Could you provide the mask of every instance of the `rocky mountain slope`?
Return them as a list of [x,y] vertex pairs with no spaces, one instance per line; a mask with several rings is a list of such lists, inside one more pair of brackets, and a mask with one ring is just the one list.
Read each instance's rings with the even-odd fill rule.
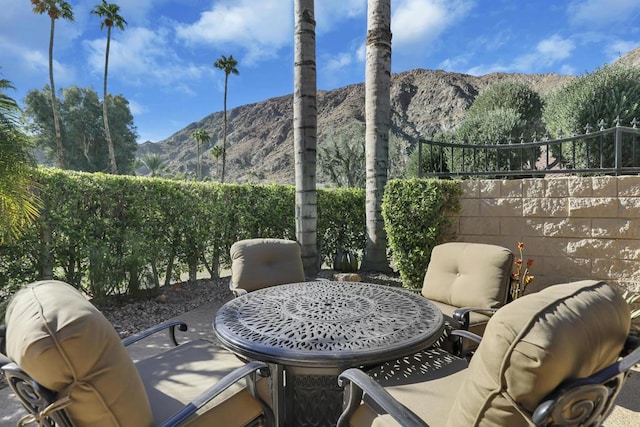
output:
[[[564,84],[574,77],[554,74],[533,75],[496,73],[478,77],[469,75],[435,70],[417,69],[392,76],[391,100],[392,106],[392,131],[407,141],[410,149],[413,138],[430,136],[439,131],[453,127],[483,88],[495,81],[506,79],[524,80],[543,95]],[[225,182],[270,182],[290,184],[294,183],[294,158],[292,124],[293,120],[292,94],[234,108],[228,111],[227,164]],[[155,143],[148,142],[140,145],[137,154],[138,158],[150,152],[160,154],[170,174],[195,172],[196,166],[196,144],[191,135],[195,129],[204,128],[212,135],[212,142],[204,147],[203,162],[203,175],[216,179],[220,165],[210,154],[211,148],[222,139],[223,125],[223,112],[216,112],[182,129],[165,140]],[[322,146],[329,134],[339,135],[355,123],[364,123],[364,108],[365,86],[361,83],[327,91],[319,91],[317,100],[318,114],[318,145]],[[620,59],[640,66],[640,47]],[[149,172],[142,169],[141,173]]]

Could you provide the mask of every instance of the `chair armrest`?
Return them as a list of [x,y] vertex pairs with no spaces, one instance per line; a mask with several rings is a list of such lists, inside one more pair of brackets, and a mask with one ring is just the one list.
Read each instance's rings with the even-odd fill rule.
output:
[[345,427],[349,426],[349,420],[353,413],[360,404],[364,393],[384,411],[394,418],[398,423],[404,427],[424,427],[428,425],[414,413],[391,396],[387,391],[368,375],[360,369],[354,368],[343,371],[338,378],[338,384],[342,387],[349,387],[349,399],[342,414],[341,414],[337,423],[337,427]]
[[186,332],[188,328],[187,324],[181,321],[174,320],[163,323],[150,328],[133,335],[123,340],[123,343],[125,347],[137,342],[154,334],[166,329],[169,329],[169,338],[171,342],[174,346],[179,346],[175,336],[175,330],[177,326],[180,331]]
[[265,412],[266,422],[267,426],[275,425],[274,416],[269,406],[259,398],[255,389],[255,375],[258,374],[264,377],[269,376],[270,372],[267,364],[257,361],[253,361],[236,369],[224,377],[214,385],[206,390],[190,402],[182,409],[162,423],[160,427],[168,427],[181,425],[198,410],[235,383],[250,375],[252,376],[251,381],[248,382],[248,388],[253,397],[258,399]]
[[462,307],[454,310],[452,317],[461,324],[461,329],[468,330],[470,322],[470,312],[476,312],[483,313],[489,315],[493,314],[499,309],[497,308],[468,307]]
[[478,335],[468,331],[464,330],[453,330],[449,332],[453,337],[453,335],[462,337],[468,339],[477,343],[481,343],[482,337]]

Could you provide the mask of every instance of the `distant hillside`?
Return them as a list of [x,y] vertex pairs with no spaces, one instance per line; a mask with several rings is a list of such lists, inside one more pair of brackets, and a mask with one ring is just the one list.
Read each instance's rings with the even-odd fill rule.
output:
[[[409,138],[430,136],[439,131],[453,127],[483,88],[495,81],[506,79],[519,79],[529,83],[536,90],[545,95],[574,77],[554,74],[533,75],[496,73],[478,77],[450,72],[417,69],[392,76],[391,100],[392,104],[392,127],[394,132]],[[294,158],[292,126],[293,119],[292,94],[252,104],[241,106],[228,111],[227,182],[259,181],[294,184]],[[190,137],[193,130],[204,127],[213,137],[213,143],[204,147],[203,164],[203,175],[216,176],[215,161],[210,155],[210,150],[217,140],[222,139],[223,125],[223,112],[216,112],[188,126],[162,141],[155,143],[148,142],[140,145],[137,154],[138,158],[148,153],[157,153],[162,157],[171,173],[195,172],[196,166],[196,142]],[[364,123],[364,82],[328,91],[319,91],[317,100],[318,112],[318,141],[321,146],[324,136],[332,132],[337,135],[355,122]],[[619,60],[640,66],[640,47]]]

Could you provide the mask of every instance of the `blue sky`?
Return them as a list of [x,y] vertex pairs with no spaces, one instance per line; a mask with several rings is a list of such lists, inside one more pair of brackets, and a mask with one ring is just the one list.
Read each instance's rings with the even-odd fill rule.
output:
[[[109,92],[122,95],[129,100],[141,142],[162,140],[189,124],[223,108],[224,73],[212,66],[219,56],[232,54],[239,62],[240,76],[230,76],[228,108],[289,94],[293,91],[293,0],[107,0],[121,5],[121,15],[129,22],[124,31],[113,31],[109,72]],[[496,72],[583,74],[611,62],[640,45],[640,0],[392,0],[393,72],[398,73],[416,68],[435,69],[478,75]],[[364,81],[364,45],[366,33],[366,0],[315,0],[318,90],[328,90]],[[20,102],[29,90],[43,88],[48,82],[49,17],[33,14],[29,0],[0,0],[0,77],[12,81],[18,90],[8,93]],[[56,87],[93,87],[101,97],[106,30],[99,30],[99,18],[89,13],[98,0],[82,1],[68,0],[75,13],[75,22],[57,21],[54,50]]]

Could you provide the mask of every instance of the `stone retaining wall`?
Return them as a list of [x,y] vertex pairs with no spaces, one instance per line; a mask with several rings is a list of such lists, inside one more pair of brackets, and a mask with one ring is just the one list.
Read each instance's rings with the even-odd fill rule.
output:
[[636,176],[608,177],[555,177],[514,180],[463,180],[462,212],[455,220],[454,227],[458,241],[490,243],[508,247],[518,256],[517,242],[525,242],[525,259],[534,259],[532,273],[535,277],[531,290],[547,285],[583,279],[597,279],[636,292],[640,291],[640,177]]

